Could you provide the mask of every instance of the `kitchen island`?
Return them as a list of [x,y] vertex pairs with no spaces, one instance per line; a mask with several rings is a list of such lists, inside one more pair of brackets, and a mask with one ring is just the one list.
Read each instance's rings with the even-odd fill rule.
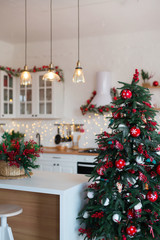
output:
[[8,219],[8,222],[12,229],[15,240],[76,240],[83,239],[78,236],[79,223],[76,219],[79,211],[84,203],[84,190],[88,183],[88,177],[81,175],[75,174],[34,171],[32,177],[30,178],[11,180],[0,180],[0,204],[8,203],[20,205],[23,209],[23,213],[17,216]]

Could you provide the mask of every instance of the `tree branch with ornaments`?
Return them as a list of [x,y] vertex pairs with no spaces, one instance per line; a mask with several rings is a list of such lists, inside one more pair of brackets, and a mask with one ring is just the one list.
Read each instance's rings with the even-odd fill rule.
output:
[[128,240],[132,239],[137,240],[151,239],[160,240],[160,136],[158,133],[158,125],[155,120],[156,112],[151,105],[151,95],[148,89],[138,85],[139,79],[139,73],[136,68],[131,84],[120,82],[123,86],[120,88],[121,94],[114,101],[114,107],[110,109],[113,113],[108,126],[111,131],[109,133],[105,131],[98,135],[96,141],[98,145],[99,153],[95,160],[96,165],[91,174],[89,181],[91,183],[86,190],[86,203],[79,213],[78,218],[82,227],[79,229],[80,235],[84,235],[84,239],[105,240],[113,239],[122,240]]

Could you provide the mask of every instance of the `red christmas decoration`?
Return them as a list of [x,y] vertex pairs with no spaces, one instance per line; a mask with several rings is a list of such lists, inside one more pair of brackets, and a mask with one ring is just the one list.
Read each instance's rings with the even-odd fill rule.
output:
[[98,175],[103,176],[106,169],[105,166],[102,166],[98,169],[97,170]]
[[127,213],[128,220],[129,219],[133,219],[134,217],[134,210],[133,209],[129,209]]
[[122,90],[121,95],[122,98],[125,99],[130,99],[132,96],[132,92],[128,89],[124,89],[126,90]]
[[153,86],[158,86],[159,84],[159,82],[158,81],[154,81],[153,84]]
[[126,163],[124,159],[120,159],[116,160],[115,164],[118,169],[123,169],[125,167]]
[[153,191],[148,191],[147,195],[147,199],[151,202],[155,202],[158,198],[158,195],[156,191],[152,192]]
[[113,112],[112,115],[114,119],[116,119],[120,118],[120,113],[118,112],[119,113]]
[[158,165],[156,169],[156,170],[159,176],[160,174],[160,165]]
[[141,132],[139,128],[135,126],[130,129],[130,133],[132,137],[138,137],[139,136]]
[[134,236],[137,231],[136,227],[134,225],[130,225],[132,226],[127,227],[126,231],[129,236]]

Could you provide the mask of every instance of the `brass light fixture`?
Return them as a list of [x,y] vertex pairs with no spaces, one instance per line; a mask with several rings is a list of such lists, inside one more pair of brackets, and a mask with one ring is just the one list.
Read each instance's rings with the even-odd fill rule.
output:
[[20,84],[23,85],[28,85],[32,84],[32,78],[30,72],[28,71],[27,62],[27,0],[25,0],[25,64],[24,69],[21,74],[20,77]]
[[52,0],[50,0],[50,62],[48,70],[48,72],[44,74],[43,78],[42,79],[42,80],[51,81],[59,81],[60,79],[59,75],[55,73],[54,68],[52,62]]
[[78,58],[77,65],[75,69],[75,72],[74,72],[72,81],[75,83],[85,83],[85,79],[83,73],[82,68],[80,64],[79,56],[80,54],[79,55],[80,50],[79,52],[80,46],[79,42],[80,34],[79,19],[79,0],[78,1]]

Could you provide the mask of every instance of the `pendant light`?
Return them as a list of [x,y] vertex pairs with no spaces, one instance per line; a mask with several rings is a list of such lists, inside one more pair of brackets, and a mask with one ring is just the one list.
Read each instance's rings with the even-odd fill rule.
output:
[[51,81],[60,81],[60,79],[59,75],[55,73],[54,68],[52,62],[52,0],[50,0],[50,64],[48,70],[48,72],[44,74],[43,78],[42,79],[42,80]]
[[23,85],[28,85],[32,84],[32,78],[30,72],[28,72],[27,61],[27,0],[25,0],[25,64],[24,69],[21,74],[20,77],[20,84]]
[[76,66],[72,81],[75,83],[85,83],[85,79],[83,74],[82,67],[80,65],[79,55],[81,54],[79,54],[80,50],[79,52],[80,47],[79,44],[80,46],[79,41],[80,36],[79,23],[79,0],[78,1],[78,57],[77,66]]

